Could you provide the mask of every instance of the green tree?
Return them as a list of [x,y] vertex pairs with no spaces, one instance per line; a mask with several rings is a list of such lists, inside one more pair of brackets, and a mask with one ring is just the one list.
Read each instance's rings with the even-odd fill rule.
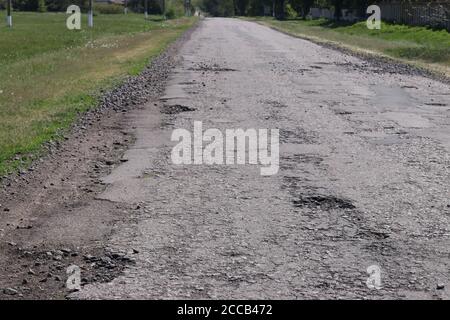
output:
[[38,0],[37,11],[42,12],[46,12],[47,10],[47,9],[46,5],[45,0]]
[[201,8],[206,12],[207,12],[213,16],[219,16],[223,17],[228,16],[233,16],[235,13],[235,2],[232,0],[204,0],[201,4]]
[[311,8],[315,1],[313,0],[289,0],[289,2],[292,8],[297,12],[299,16],[301,16],[305,19],[306,17],[309,13]]
[[240,15],[242,16],[247,15],[249,7],[250,1],[248,0],[235,0],[234,3],[236,14]]

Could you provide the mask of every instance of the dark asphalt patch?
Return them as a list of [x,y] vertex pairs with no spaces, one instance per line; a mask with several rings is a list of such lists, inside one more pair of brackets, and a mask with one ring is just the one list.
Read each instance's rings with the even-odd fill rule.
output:
[[303,129],[299,128],[298,129],[294,131],[288,130],[281,130],[280,133],[280,142],[283,143],[304,144],[313,144],[317,143],[317,134],[313,132],[308,132]]
[[317,166],[322,164],[324,160],[323,158],[317,155],[313,154],[292,154],[294,155],[282,157],[280,161],[282,165],[285,164],[294,164],[309,163]]
[[361,236],[364,238],[373,238],[379,240],[383,240],[389,238],[390,236],[387,232],[370,230],[362,230],[357,233],[357,236]]

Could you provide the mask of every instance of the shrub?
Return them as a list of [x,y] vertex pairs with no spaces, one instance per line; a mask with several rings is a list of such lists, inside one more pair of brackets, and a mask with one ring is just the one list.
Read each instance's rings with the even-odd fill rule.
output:
[[114,4],[103,4],[98,3],[94,4],[94,12],[98,14],[120,14],[124,13],[124,7],[120,5]]
[[286,7],[286,18],[290,19],[295,18],[298,16],[297,12],[295,11],[291,5],[292,4],[287,4]]
[[166,12],[166,18],[168,19],[172,19],[176,18],[176,13],[174,8],[169,8]]
[[166,0],[166,18],[171,19],[172,19],[183,16],[184,14],[184,7],[183,0]]

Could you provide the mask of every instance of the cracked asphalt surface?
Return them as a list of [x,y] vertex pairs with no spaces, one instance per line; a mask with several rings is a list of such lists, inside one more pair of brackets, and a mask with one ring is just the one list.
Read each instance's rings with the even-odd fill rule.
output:
[[[79,292],[69,294],[69,299],[359,299],[449,299],[450,291],[450,89],[449,85],[417,74],[397,73],[388,66],[378,64],[283,34],[258,24],[238,19],[204,19],[174,55],[175,62],[163,95],[123,114],[121,124],[134,138],[126,146],[112,170],[99,175],[102,187],[91,191],[94,195],[76,208],[79,215],[115,216],[104,221],[111,231],[95,238],[96,218],[84,220],[92,239],[83,241],[82,229],[78,231],[82,248],[101,247],[108,251],[132,255],[132,263],[124,265],[113,281],[88,281]],[[263,128],[280,130],[280,171],[276,176],[260,176],[259,166],[241,165],[172,165],[170,155],[174,143],[169,140],[174,129],[183,128],[192,130],[194,121],[203,121],[203,128],[233,129]],[[373,265],[381,267],[382,289],[369,289],[366,284],[368,267]],[[29,236],[20,244],[29,248],[38,241]],[[68,245],[76,241],[70,238],[61,241]],[[2,238],[15,239],[10,231]],[[70,198],[57,207],[73,203]]]

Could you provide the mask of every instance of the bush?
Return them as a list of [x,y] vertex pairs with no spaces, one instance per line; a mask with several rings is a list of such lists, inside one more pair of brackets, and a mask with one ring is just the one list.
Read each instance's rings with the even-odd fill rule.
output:
[[94,12],[98,14],[123,14],[124,12],[124,7],[120,5],[114,4],[104,4],[96,3],[98,4],[94,4]]
[[204,0],[201,6],[202,10],[208,12],[210,15],[215,16],[234,16],[235,12],[234,11],[234,2],[231,0]]
[[166,12],[166,18],[168,19],[172,19],[176,18],[176,13],[174,8],[169,8]]
[[184,7],[183,0],[166,0],[166,18],[168,19],[172,19],[183,16],[185,12],[184,11]]
[[285,15],[286,13],[286,18],[291,19],[296,18],[298,15],[296,11],[295,11],[291,5],[292,4],[288,4],[286,5],[286,9],[285,13],[286,11]]

